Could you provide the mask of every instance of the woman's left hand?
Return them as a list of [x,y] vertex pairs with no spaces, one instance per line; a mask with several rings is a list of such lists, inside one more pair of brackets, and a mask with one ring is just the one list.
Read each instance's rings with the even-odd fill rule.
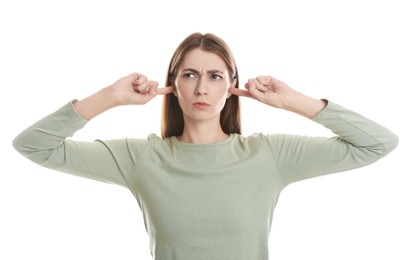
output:
[[248,81],[245,85],[246,90],[234,88],[231,87],[229,90],[230,93],[235,95],[249,97],[257,100],[268,105],[278,108],[284,108],[284,101],[287,95],[292,92],[292,89],[285,83],[270,76],[258,76],[258,77],[250,79]]
[[252,98],[273,107],[287,110],[309,118],[314,116],[322,110],[327,105],[324,101],[307,96],[293,89],[283,82],[270,76],[260,76],[255,78],[249,79],[245,86],[246,90],[231,87],[228,91],[232,94],[239,96],[243,96]]

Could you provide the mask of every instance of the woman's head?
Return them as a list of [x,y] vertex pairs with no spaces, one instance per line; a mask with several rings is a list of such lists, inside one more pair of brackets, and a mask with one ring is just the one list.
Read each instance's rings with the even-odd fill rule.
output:
[[[220,38],[212,34],[208,34],[194,33],[187,37],[177,48],[170,62],[167,75],[166,85],[175,87],[177,78],[180,74],[181,65],[188,52],[191,54],[193,50],[199,49],[203,52],[208,53],[221,59],[226,66],[227,72],[227,79],[230,83],[232,87],[239,88],[238,77],[236,64],[230,49],[228,45]],[[170,94],[164,96],[162,119],[162,137],[178,136],[182,134],[184,126],[184,119],[182,110],[176,95]],[[226,101],[220,113],[220,123],[223,131],[228,134],[233,133],[241,134],[240,115],[240,106],[238,96],[232,94]]]

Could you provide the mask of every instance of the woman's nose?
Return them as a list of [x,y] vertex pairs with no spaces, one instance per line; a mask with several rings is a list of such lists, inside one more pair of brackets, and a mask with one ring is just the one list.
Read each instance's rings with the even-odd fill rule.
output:
[[200,79],[198,82],[198,83],[195,90],[195,95],[206,95],[208,94],[208,90],[206,84],[205,79]]

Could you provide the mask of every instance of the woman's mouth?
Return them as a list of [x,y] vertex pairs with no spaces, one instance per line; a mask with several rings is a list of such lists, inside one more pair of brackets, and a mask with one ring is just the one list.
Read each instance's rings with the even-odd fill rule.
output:
[[202,102],[195,102],[193,105],[197,108],[202,110],[205,109],[210,106],[208,103]]

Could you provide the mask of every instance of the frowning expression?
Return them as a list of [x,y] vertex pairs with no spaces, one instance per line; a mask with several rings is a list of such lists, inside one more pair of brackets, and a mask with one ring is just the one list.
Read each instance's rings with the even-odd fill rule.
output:
[[178,98],[179,103],[184,115],[184,119],[205,120],[213,118],[219,119],[219,115],[225,104],[226,100],[229,96],[228,89],[233,83],[229,75],[228,68],[223,59],[214,53],[197,48],[191,51],[187,52],[178,69],[175,81],[175,89],[174,93]]

